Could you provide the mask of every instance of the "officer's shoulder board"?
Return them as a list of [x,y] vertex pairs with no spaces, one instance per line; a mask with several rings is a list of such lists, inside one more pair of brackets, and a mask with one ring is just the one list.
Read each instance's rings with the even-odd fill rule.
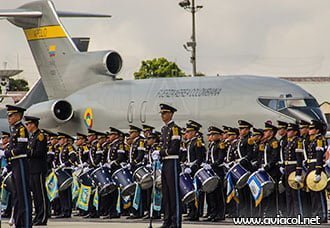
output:
[[179,127],[177,126],[173,126],[172,129],[172,135],[174,136],[178,136],[179,134]]
[[278,141],[277,140],[273,140],[271,143],[271,147],[274,149],[277,149],[279,145],[278,146]]
[[38,135],[38,139],[40,142],[44,140],[44,138],[45,138],[43,133],[40,132]]
[[196,143],[196,147],[202,147],[203,143],[201,138],[197,138]]
[[67,149],[68,151],[69,152],[75,151],[73,149],[73,146],[72,145],[68,145]]
[[125,145],[125,150],[128,151],[130,150],[130,146],[126,144]]
[[260,145],[259,143],[259,151],[262,151],[263,152],[265,148],[265,146],[262,142]]
[[225,149],[225,143],[224,142],[220,142],[219,145],[220,150],[221,149]]
[[140,140],[139,145],[139,147],[144,147],[144,143],[145,145],[144,140]]
[[86,146],[83,146],[83,150],[86,151],[90,150],[89,149],[88,146],[84,145]]
[[121,143],[120,142],[118,149],[120,150],[124,150],[124,145]]
[[25,127],[22,125],[19,127],[19,137],[24,138],[26,137]]

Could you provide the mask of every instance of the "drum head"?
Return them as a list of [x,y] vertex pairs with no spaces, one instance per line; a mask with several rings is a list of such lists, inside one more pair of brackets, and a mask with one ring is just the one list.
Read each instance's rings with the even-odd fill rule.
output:
[[251,173],[250,171],[247,171],[244,175],[240,177],[241,178],[237,181],[236,186],[236,188],[240,189],[244,187],[247,183],[249,177]]
[[121,193],[123,197],[124,196],[127,196],[134,195],[136,186],[136,183],[132,183],[128,185],[123,188]]
[[107,184],[102,187],[101,188],[99,191],[99,192],[101,196],[105,196],[111,193],[117,189],[117,185],[116,187],[115,183],[110,183],[108,184]]
[[202,190],[207,193],[213,192],[217,187],[219,182],[219,178],[215,176],[214,176],[212,177],[211,177],[206,180],[202,183]]
[[187,204],[195,200],[195,192],[193,191],[191,191],[187,193],[182,197],[182,202],[185,204]]

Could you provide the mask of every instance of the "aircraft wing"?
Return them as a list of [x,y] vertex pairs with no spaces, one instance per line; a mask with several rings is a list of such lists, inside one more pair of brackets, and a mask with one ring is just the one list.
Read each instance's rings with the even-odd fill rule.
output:
[[42,16],[42,12],[38,11],[23,9],[11,9],[9,10],[0,10],[0,18],[3,17],[5,18],[10,17],[16,17],[14,18],[21,17],[26,17],[37,18]]

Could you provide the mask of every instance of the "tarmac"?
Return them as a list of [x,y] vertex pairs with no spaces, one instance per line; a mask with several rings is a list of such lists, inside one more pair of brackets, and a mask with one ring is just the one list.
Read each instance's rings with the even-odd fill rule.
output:
[[[124,218],[110,220],[96,219],[85,219],[78,217],[74,217],[69,219],[50,219],[47,226],[34,226],[42,228],[44,227],[55,228],[84,228],[90,227],[97,228],[114,227],[136,228],[149,228],[149,220],[144,220],[140,219],[136,220],[128,220]],[[234,228],[252,227],[265,228],[270,226],[266,226],[256,225],[252,226],[242,225],[234,225],[231,219],[226,220],[221,222],[214,223],[202,222],[188,222],[184,221],[182,227],[185,228],[201,228],[199,227],[208,228],[213,228],[217,226],[223,228],[227,228],[225,227],[231,228],[236,227]],[[317,225],[311,226],[313,225],[307,226],[308,225],[302,226],[289,226],[291,227],[314,227],[321,228],[330,227],[330,223],[328,224]],[[152,223],[152,227],[155,228],[160,227],[162,223],[161,220],[157,220]],[[1,228],[5,228],[10,227],[8,224],[8,219],[6,219],[1,221]],[[288,226],[282,225],[280,226],[272,225],[272,228],[279,228],[288,227]]]

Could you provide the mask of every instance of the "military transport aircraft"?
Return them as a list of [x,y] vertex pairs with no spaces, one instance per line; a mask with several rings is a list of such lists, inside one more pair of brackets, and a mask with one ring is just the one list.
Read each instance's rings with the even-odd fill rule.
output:
[[13,24],[23,29],[41,76],[48,97],[47,101],[36,103],[29,108],[27,114],[41,117],[41,127],[63,131],[73,134],[77,131],[85,131],[90,127],[99,130],[107,130],[110,125],[122,129],[127,129],[129,124],[139,125],[145,123],[158,127],[162,125],[158,112],[160,103],[167,103],[174,106],[178,109],[175,119],[181,124],[190,119],[194,119],[205,126],[226,124],[236,126],[238,119],[246,119],[258,127],[262,127],[264,120],[282,120],[292,122],[301,119],[307,120],[316,119],[325,120],[317,102],[313,96],[295,84],[276,78],[244,75],[238,76],[193,77],[134,80],[116,80],[116,75],[120,72],[122,65],[122,57],[115,51],[80,52],[76,47],[58,17],[102,16],[107,17],[103,15],[63,12],[56,10],[52,1],[45,0],[28,3],[14,10],[0,10],[0,17],[5,17]]

